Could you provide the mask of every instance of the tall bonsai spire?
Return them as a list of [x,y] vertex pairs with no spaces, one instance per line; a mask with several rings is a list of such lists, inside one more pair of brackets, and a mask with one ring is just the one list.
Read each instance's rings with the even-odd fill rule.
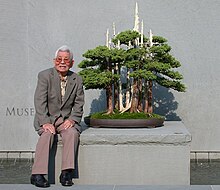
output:
[[151,48],[153,45],[153,34],[151,29],[150,28],[149,37],[149,42],[151,44],[149,44]]
[[109,49],[109,29],[107,29],[106,34],[106,45]]
[[116,29],[114,21],[113,23],[113,34],[114,38],[116,34]]
[[138,10],[138,5],[136,1],[135,12],[135,17],[134,26],[133,30],[139,32],[139,22],[140,24],[139,17],[138,13],[139,15]]
[[144,24],[142,19],[141,26],[141,47],[143,47],[144,41]]

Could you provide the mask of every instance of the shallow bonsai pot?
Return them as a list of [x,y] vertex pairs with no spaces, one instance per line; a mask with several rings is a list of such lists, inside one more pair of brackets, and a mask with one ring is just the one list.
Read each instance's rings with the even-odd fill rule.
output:
[[92,119],[88,117],[86,117],[85,116],[84,121],[86,124],[86,125],[94,127],[108,127],[113,128],[111,127],[120,128],[133,128],[144,127],[151,128],[156,127],[163,126],[164,120],[164,118],[158,118],[140,119]]

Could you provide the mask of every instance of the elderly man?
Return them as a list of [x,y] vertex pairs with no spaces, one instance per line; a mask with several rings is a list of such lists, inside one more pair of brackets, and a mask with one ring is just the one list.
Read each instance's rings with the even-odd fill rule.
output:
[[48,164],[50,145],[51,140],[54,134],[59,133],[62,139],[63,146],[62,159],[62,169],[60,177],[60,183],[64,186],[72,186],[73,184],[71,174],[75,165],[75,156],[79,140],[79,136],[81,131],[80,123],[83,112],[84,98],[84,94],[82,80],[77,74],[69,70],[74,65],[73,54],[67,46],[62,46],[55,52],[54,67],[43,71],[38,74],[38,81],[34,97],[34,101],[36,112],[34,124],[36,130],[40,136],[36,148],[34,164],[32,168],[31,183],[32,184],[38,187],[49,187],[50,185],[43,175],[48,175]]

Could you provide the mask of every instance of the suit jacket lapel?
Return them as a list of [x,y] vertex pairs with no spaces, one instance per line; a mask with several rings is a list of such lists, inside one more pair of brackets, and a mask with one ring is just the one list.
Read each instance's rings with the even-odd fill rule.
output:
[[53,68],[53,74],[54,80],[52,80],[54,84],[55,90],[57,94],[58,99],[58,103],[61,104],[61,92],[60,79],[59,75],[55,68]]
[[64,99],[61,106],[62,107],[68,99],[76,83],[74,73],[73,73],[69,71],[67,75],[67,82],[66,91],[64,97]]

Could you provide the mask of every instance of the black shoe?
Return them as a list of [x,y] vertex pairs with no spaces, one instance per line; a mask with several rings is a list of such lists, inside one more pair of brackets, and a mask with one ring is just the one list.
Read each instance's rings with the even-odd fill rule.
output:
[[60,176],[60,183],[64,186],[71,186],[75,183],[72,182],[71,172],[70,172],[64,171],[66,172],[62,172]]
[[50,184],[49,183],[42,174],[32,174],[31,177],[30,181],[32,182],[30,183],[38,187],[44,187],[42,188],[50,187]]

